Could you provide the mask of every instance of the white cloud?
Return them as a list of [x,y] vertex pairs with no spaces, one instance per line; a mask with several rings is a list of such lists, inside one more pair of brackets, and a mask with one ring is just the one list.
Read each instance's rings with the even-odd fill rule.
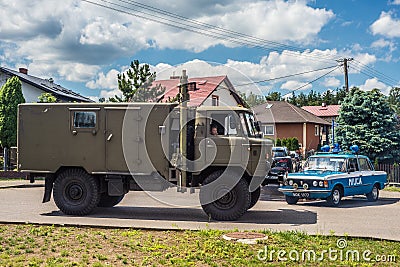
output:
[[392,4],[395,5],[400,5],[400,0],[393,0]]
[[372,46],[370,47],[379,49],[384,48],[389,48],[389,52],[392,52],[396,50],[396,47],[394,42],[393,41],[389,41],[381,38],[382,39],[377,40],[370,45]]
[[117,89],[113,90],[110,90],[112,91],[106,90],[101,90],[100,94],[100,98],[105,98],[107,100],[112,97],[116,97],[114,96],[116,95],[120,97],[122,97],[122,92]]
[[383,94],[388,95],[390,91],[391,87],[381,82],[376,78],[370,78],[372,79],[367,79],[364,84],[359,86],[360,89],[365,91],[369,91],[373,89],[380,89]]
[[382,12],[378,20],[375,21],[370,27],[371,30],[374,35],[382,35],[389,38],[393,38],[400,37],[400,20],[393,18],[392,19],[392,14],[387,12]]
[[[40,1],[18,0],[18,1],[0,1],[0,17],[8,19],[0,19],[1,45],[0,59],[5,59],[11,64],[25,64],[38,69],[31,72],[46,76],[59,76],[70,81],[81,81],[88,77],[93,79],[99,66],[108,65],[117,59],[133,55],[138,51],[152,47],[160,49],[183,49],[198,52],[219,44],[231,47],[243,44],[228,42],[229,37],[220,40],[180,29],[170,27],[134,16],[116,12],[77,0],[68,0],[62,1],[44,0]],[[144,2],[163,10],[175,12],[177,10],[190,18],[214,25],[272,41],[309,43],[317,39],[319,31],[334,17],[333,11],[309,7],[306,1],[261,1],[253,0],[241,1],[237,0],[201,1],[186,1],[180,0],[172,2],[157,0]],[[192,26],[184,25],[181,19],[180,26],[198,31]],[[83,71],[83,75],[73,71],[76,69]],[[65,67],[74,67],[70,72]]]
[[[227,75],[237,90],[244,92],[252,92],[256,94],[265,94],[272,90],[282,89],[283,90],[293,90],[327,73],[331,69],[324,69],[330,66],[334,67],[337,64],[334,59],[339,57],[339,53],[335,50],[314,50],[301,52],[285,51],[281,53],[273,52],[264,57],[257,63],[242,61],[228,60],[223,64],[214,63],[196,59],[174,66],[164,63],[157,64],[156,66],[151,66],[151,71],[156,71],[158,80],[169,79],[170,76],[180,76],[183,69],[187,70],[188,77],[198,77]],[[114,69],[106,73],[102,73],[98,74],[96,80],[91,81],[86,84],[89,88],[96,89],[107,89],[107,91],[116,89],[116,75],[118,71]],[[312,84],[319,84],[319,88],[335,88],[340,87],[343,75],[342,70],[338,69],[323,79]],[[367,54],[358,54],[357,57],[358,62],[367,65],[377,61],[374,56]],[[357,68],[350,68],[350,73],[358,73],[362,70],[364,65],[357,64]],[[314,85],[308,85],[300,90],[306,90],[311,89]],[[302,75],[291,76],[294,74],[308,72]],[[126,70],[127,67],[122,67],[121,71]],[[286,78],[276,79],[287,76]],[[318,71],[314,71],[318,69],[323,69]],[[339,76],[340,80],[335,77]],[[266,81],[265,83],[258,81]]]
[[118,88],[118,85],[117,76],[120,72],[114,69],[111,69],[106,75],[102,72],[99,73],[97,78],[96,80],[92,80],[86,83],[86,86],[91,89],[111,89],[113,90]]
[[296,81],[288,81],[283,84],[282,83],[281,89],[284,89],[292,91],[293,90],[308,90],[312,88],[312,84],[309,84]]
[[324,79],[323,85],[329,88],[338,88],[341,84],[341,80],[338,79],[334,77],[329,77]]

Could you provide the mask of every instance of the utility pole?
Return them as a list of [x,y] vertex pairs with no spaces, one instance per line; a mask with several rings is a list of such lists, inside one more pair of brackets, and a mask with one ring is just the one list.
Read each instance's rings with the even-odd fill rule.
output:
[[180,78],[180,82],[179,86],[180,90],[180,125],[181,129],[180,136],[180,152],[182,161],[181,162],[181,174],[179,178],[178,187],[178,192],[185,192],[187,184],[187,148],[187,120],[188,120],[187,102],[189,101],[188,84],[188,77],[186,74],[186,70],[182,70],[182,75]]
[[345,79],[345,86],[346,92],[349,92],[348,75],[348,61],[352,61],[354,59],[352,58],[345,58],[337,60],[337,62],[342,63],[343,63]]

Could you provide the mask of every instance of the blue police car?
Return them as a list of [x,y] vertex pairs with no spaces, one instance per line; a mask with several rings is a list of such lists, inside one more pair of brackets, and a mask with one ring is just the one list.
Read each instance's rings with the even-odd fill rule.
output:
[[379,190],[383,189],[387,182],[387,174],[383,171],[375,171],[373,165],[368,157],[357,154],[358,146],[351,146],[352,153],[345,153],[341,152],[337,153],[327,152],[310,156],[306,162],[302,171],[297,173],[291,173],[284,177],[282,184],[278,190],[283,193],[288,204],[296,204],[299,199],[326,199],[329,205],[338,207],[343,196],[362,195],[366,195],[368,201],[376,201],[379,196]]

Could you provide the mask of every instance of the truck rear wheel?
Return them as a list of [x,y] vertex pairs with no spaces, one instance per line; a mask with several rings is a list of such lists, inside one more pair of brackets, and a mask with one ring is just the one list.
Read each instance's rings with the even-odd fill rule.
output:
[[116,196],[110,196],[106,193],[102,193],[100,196],[100,200],[98,206],[99,207],[112,207],[120,203],[124,197],[126,195]]
[[86,215],[92,212],[94,208],[98,205],[100,198],[98,181],[83,170],[79,169],[67,169],[58,175],[55,181],[53,194],[54,200],[58,208],[64,213],[70,215]]
[[[225,221],[236,220],[242,216],[246,212],[250,205],[250,193],[248,189],[248,184],[245,179],[240,179],[234,187],[232,188],[228,185],[222,183],[211,187],[202,187],[200,191],[200,202],[205,213],[209,215],[212,219]],[[210,174],[203,182],[203,186],[211,183],[217,180],[222,175],[223,171],[217,171]],[[214,196],[219,196],[224,195],[215,201],[210,202]]]

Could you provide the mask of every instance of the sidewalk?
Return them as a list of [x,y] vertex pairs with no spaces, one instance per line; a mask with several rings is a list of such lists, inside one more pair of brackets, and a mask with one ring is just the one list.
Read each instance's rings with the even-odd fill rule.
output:
[[39,180],[34,182],[36,183],[30,183],[30,181],[29,180],[19,179],[0,179],[0,189],[15,188],[20,188],[39,187],[43,187],[44,185],[44,180]]

